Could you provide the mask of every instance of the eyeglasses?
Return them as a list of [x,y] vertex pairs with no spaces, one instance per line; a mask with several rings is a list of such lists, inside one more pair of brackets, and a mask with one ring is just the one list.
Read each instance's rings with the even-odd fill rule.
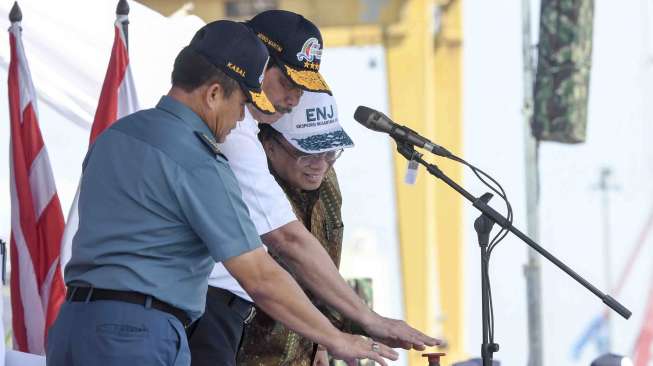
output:
[[334,150],[326,152],[311,154],[301,152],[294,148],[286,146],[286,143],[280,141],[277,137],[273,137],[276,143],[282,147],[289,155],[296,159],[297,164],[301,166],[306,166],[319,163],[323,158],[328,164],[333,164],[342,154],[344,150],[342,149]]

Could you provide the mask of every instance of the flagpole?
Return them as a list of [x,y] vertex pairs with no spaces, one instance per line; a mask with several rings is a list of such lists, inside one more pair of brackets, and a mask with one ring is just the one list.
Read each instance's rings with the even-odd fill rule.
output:
[[53,324],[65,296],[63,277],[57,269],[60,260],[59,245],[64,229],[64,221],[54,179],[47,155],[46,145],[39,126],[37,98],[22,40],[22,11],[15,1],[9,16],[11,23],[9,40],[11,53],[8,71],[8,89],[11,132],[11,147],[10,172],[12,212],[10,248],[11,272],[10,280],[14,345],[17,350],[37,354],[44,354],[48,328]]
[[[540,197],[539,160],[539,141],[532,135],[533,101],[534,74],[533,49],[531,34],[531,0],[522,0],[522,28],[523,82],[524,91],[523,100],[525,164],[526,182],[527,229],[528,235],[537,241],[539,237]],[[540,256],[533,250],[528,248],[528,262],[524,266],[524,273],[526,280],[526,291],[528,324],[527,329],[528,333],[528,366],[540,366],[544,364],[543,357],[544,353],[543,344],[541,271]]]
[[129,15],[130,9],[127,0],[119,0],[116,10],[116,17],[124,16],[125,17],[121,24],[123,33],[125,37],[125,41],[127,48],[129,48],[128,37],[128,29],[129,21],[126,17]]

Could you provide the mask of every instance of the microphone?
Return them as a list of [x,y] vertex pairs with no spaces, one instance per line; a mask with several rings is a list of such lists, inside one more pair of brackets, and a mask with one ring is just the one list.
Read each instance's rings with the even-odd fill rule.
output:
[[394,139],[398,142],[402,142],[422,148],[442,157],[451,157],[454,155],[445,148],[434,143],[423,137],[416,132],[409,128],[395,123],[384,114],[373,109],[363,106],[359,106],[354,113],[354,119],[366,127],[372,130],[389,134]]

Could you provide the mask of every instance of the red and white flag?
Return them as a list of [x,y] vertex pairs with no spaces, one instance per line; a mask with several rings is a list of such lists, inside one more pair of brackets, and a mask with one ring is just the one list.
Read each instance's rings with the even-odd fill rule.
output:
[[634,366],[645,366],[649,365],[652,358],[653,348],[653,282],[651,282],[646,310],[640,333],[636,341],[634,352]]
[[[119,15],[116,20],[114,28],[115,36],[110,60],[93,122],[89,143],[89,147],[93,144],[96,138],[114,122],[120,118],[138,110],[138,103],[129,61],[126,38],[122,25],[127,19],[127,15]],[[61,258],[62,270],[71,257],[72,241],[78,229],[79,221],[78,210],[79,186],[70,210],[61,244]]]
[[11,56],[8,79],[11,138],[10,181],[11,203],[11,296],[13,323],[14,347],[20,351],[44,355],[47,329],[55,320],[65,295],[65,290],[59,266],[60,260],[60,242],[64,228],[64,222],[47,151],[43,141],[38,122],[37,100],[23,46],[20,22],[14,22],[9,29]]

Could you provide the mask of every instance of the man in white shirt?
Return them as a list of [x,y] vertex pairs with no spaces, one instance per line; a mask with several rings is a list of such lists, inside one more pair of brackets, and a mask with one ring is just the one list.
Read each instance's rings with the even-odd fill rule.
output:
[[[428,346],[435,346],[439,341],[412,328],[403,321],[383,317],[372,312],[347,284],[320,243],[297,219],[284,193],[269,171],[264,150],[257,137],[259,123],[274,123],[285,113],[289,113],[298,103],[303,91],[332,93],[319,73],[322,49],[322,37],[317,27],[302,16],[288,11],[274,10],[261,13],[246,23],[268,48],[271,58],[264,76],[263,90],[277,111],[273,114],[266,114],[248,104],[244,118],[219,148],[227,158],[238,181],[252,220],[263,242],[282,256],[299,282],[325,303],[347,318],[359,324],[363,331],[374,339],[392,347],[421,350]],[[224,355],[237,353],[240,344],[228,343],[228,339],[240,339],[244,323],[249,322],[254,314],[251,298],[221,264],[217,264],[210,276],[206,312],[188,334],[193,366],[214,365],[235,366],[235,359],[226,359]],[[233,319],[226,319],[226,314],[231,314]],[[372,351],[378,350],[378,345],[374,344]]]

